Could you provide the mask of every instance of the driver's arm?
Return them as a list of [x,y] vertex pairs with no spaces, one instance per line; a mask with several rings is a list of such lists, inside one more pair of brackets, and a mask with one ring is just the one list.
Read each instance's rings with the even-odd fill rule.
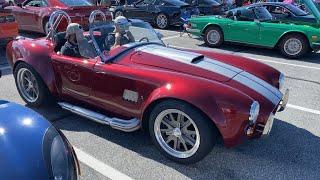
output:
[[130,42],[135,42],[135,40],[131,32],[128,30],[126,33],[128,37]]

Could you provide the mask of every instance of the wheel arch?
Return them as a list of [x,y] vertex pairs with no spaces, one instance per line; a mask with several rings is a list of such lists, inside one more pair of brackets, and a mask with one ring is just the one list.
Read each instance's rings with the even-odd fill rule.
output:
[[206,25],[205,26],[201,32],[201,35],[205,35],[204,34],[209,27],[215,27],[219,28],[223,35],[224,35],[224,32],[221,26],[217,24],[214,24],[210,23]]
[[178,101],[183,102],[189,105],[194,108],[204,116],[210,121],[209,123],[214,127],[212,128],[216,128],[219,135],[219,138],[222,138],[222,135],[219,129],[214,120],[210,120],[212,119],[204,112],[198,107],[191,103],[182,99],[173,97],[164,97],[157,99],[151,102],[145,109],[143,113],[142,119],[142,123],[141,125],[143,130],[144,130],[149,133],[148,130],[149,122],[148,117],[149,119],[152,110],[155,106],[163,102],[168,101]]
[[309,39],[306,34],[300,31],[296,31],[296,30],[294,31],[288,31],[282,34],[278,40],[274,47],[275,48],[279,46],[283,38],[285,38],[287,36],[294,34],[298,34],[304,37],[308,42],[308,46],[310,49],[311,45],[311,41],[310,43]]
[[[44,83],[46,87],[47,88],[48,88],[51,93],[55,96],[57,95],[57,91],[55,82],[55,78],[53,77],[48,76],[43,73],[41,73],[41,70],[34,65],[34,63],[21,59],[19,59],[14,63],[13,67],[13,71],[14,73],[16,68],[19,64],[24,63],[30,65],[39,75],[41,79]],[[47,74],[51,74],[51,73],[48,67],[48,69]]]

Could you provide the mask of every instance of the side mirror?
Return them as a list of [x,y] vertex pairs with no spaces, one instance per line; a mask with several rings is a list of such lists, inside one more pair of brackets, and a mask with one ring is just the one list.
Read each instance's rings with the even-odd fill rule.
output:
[[165,36],[163,34],[158,31],[156,31],[156,33],[159,39],[161,39]]

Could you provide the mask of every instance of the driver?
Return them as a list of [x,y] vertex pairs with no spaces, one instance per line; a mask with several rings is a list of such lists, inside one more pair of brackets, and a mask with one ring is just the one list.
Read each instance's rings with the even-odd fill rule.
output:
[[66,37],[65,37],[67,40],[63,47],[62,45],[61,52],[61,54],[68,56],[77,57],[81,57],[79,50],[77,39],[77,34],[79,33],[83,33],[83,29],[82,28],[79,24],[75,23],[70,23],[67,28],[66,33]]
[[124,45],[130,43],[135,42],[135,40],[132,34],[129,30],[129,28],[131,25],[131,23],[123,16],[119,16],[114,20],[115,28],[114,32],[109,34],[107,38],[106,43],[108,47],[112,46],[111,49],[115,47]]

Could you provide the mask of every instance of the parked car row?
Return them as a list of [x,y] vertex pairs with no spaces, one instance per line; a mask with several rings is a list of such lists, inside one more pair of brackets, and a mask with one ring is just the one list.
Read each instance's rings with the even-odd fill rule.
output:
[[[187,31],[197,36],[201,36],[209,47],[219,47],[224,42],[242,43],[248,45],[261,47],[278,49],[283,56],[290,58],[299,58],[311,51],[317,52],[320,48],[320,13],[312,0],[305,0],[306,5],[312,13],[312,17],[302,11],[288,5],[269,3],[256,4],[235,9],[230,11],[224,16],[214,16],[195,17],[190,19]],[[273,16],[269,11],[273,9],[279,9],[277,10],[273,11]],[[279,14],[278,11],[284,12]]]

